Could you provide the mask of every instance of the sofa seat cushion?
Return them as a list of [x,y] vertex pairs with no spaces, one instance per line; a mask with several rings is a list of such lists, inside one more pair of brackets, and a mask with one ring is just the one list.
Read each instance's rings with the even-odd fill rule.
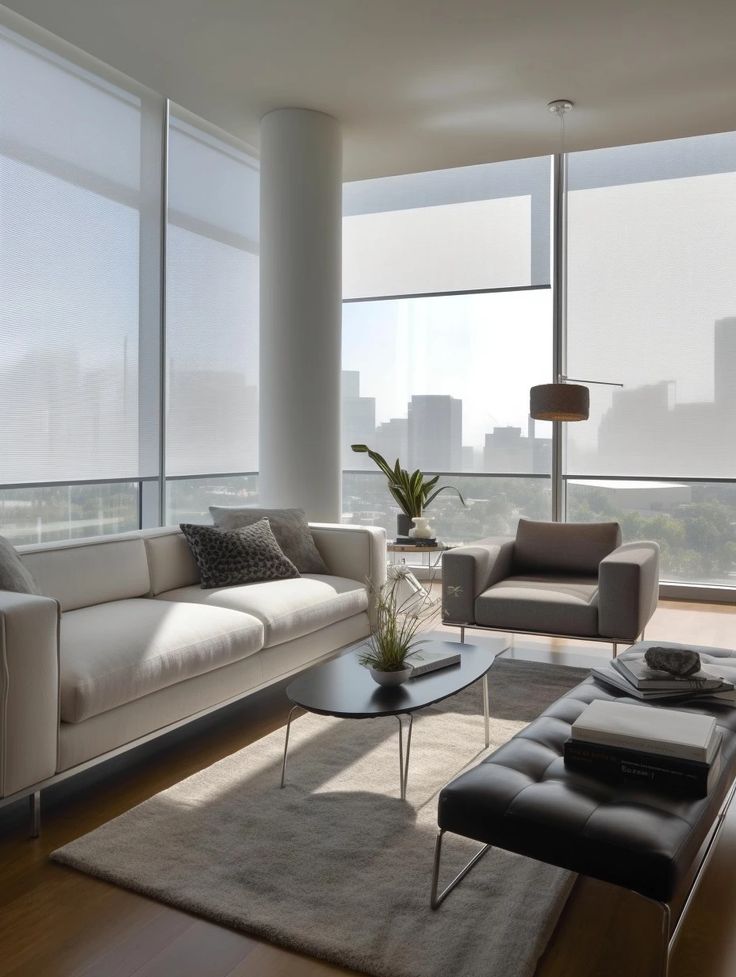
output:
[[490,587],[475,600],[475,620],[479,625],[523,631],[534,631],[585,636],[598,636],[598,583],[596,577],[566,576],[553,577],[524,575],[508,577]]
[[355,580],[329,575],[303,575],[298,578],[262,582],[217,589],[202,589],[198,586],[180,588],[158,595],[157,600],[169,602],[188,602],[241,611],[259,619],[264,625],[266,647],[277,645],[313,632],[367,610],[368,599],[365,585]]
[[60,678],[60,709],[62,721],[76,723],[190,678],[242,659],[258,651],[263,646],[264,630],[261,621],[249,615],[224,608],[165,603],[149,599],[129,599],[101,604],[64,613],[61,622]]

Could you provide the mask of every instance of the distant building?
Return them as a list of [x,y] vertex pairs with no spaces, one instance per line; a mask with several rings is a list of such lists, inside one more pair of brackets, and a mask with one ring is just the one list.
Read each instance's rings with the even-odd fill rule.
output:
[[413,395],[408,407],[408,448],[409,468],[427,471],[460,471],[462,467],[462,401],[447,395]]
[[551,456],[551,439],[535,437],[534,423],[531,419],[526,437],[522,437],[522,428],[513,426],[495,427],[491,433],[486,434],[483,455],[483,470],[490,472],[533,473],[546,473],[550,472]]
[[350,445],[357,443],[367,443],[370,447],[374,447],[376,424],[375,417],[376,413],[375,398],[360,396],[360,371],[342,371],[342,415],[341,420],[342,468],[347,469],[370,469],[374,467],[367,455],[352,453]]
[[461,470],[464,472],[473,472],[477,470],[476,459],[476,449],[471,445],[464,445],[462,448],[462,463]]
[[401,462],[403,468],[408,464],[408,418],[393,418],[377,426],[375,434],[375,449],[386,458],[389,463],[393,464],[398,457]]
[[[724,431],[733,431],[736,416],[736,317],[728,317],[715,321],[714,327],[713,399],[699,402],[676,403],[676,382],[666,380],[652,384],[618,390],[613,395],[611,406],[601,420],[598,436],[599,455],[607,471],[637,471],[642,474],[656,474],[668,472],[685,475],[696,475],[707,472],[716,476],[729,474],[732,467],[724,450]],[[683,456],[687,461],[688,471],[681,470]],[[687,451],[682,453],[681,446],[687,444]]]

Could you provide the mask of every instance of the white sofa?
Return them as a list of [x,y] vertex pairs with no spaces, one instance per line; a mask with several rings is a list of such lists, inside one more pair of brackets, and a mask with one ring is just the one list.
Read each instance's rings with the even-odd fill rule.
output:
[[385,535],[382,529],[311,523],[316,544],[331,573],[203,591],[187,542],[178,529],[156,529],[112,536],[19,547],[19,552],[45,597],[0,591],[0,805],[29,794],[37,829],[40,789],[106,758],[170,730],[318,662],[369,633],[369,599],[365,581],[382,584],[386,573]]

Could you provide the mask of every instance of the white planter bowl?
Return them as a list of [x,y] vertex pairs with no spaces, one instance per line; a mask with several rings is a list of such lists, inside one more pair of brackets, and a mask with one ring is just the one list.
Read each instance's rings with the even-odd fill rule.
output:
[[401,670],[389,671],[380,671],[371,667],[369,670],[372,677],[377,684],[386,687],[395,687],[404,683],[412,675],[412,666],[406,668]]

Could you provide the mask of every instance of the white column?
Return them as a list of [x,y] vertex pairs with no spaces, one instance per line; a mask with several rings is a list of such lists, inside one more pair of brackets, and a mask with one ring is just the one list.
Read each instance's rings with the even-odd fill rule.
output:
[[262,506],[300,506],[313,521],[336,521],[340,514],[341,257],[342,202],[342,146],[338,121],[315,110],[278,108],[261,120],[260,287],[260,392],[259,493]]

